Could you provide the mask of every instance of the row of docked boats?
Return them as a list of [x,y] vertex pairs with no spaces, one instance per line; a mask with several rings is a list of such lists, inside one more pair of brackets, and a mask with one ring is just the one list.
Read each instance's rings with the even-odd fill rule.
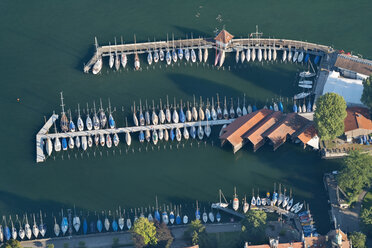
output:
[[[194,63],[198,60],[200,63],[204,61],[205,63],[208,59],[208,48],[202,48],[199,43],[197,50],[197,55],[193,47],[184,47],[175,48],[173,41],[173,48],[169,48],[169,46],[165,49],[161,48],[157,49],[155,44],[154,49],[147,49],[147,61],[148,65],[153,65],[151,64],[165,61],[168,66],[173,62],[182,61],[184,58],[186,62],[190,62]],[[115,51],[111,51],[111,44],[108,56],[109,56],[109,67],[111,68],[115,67],[117,72],[121,67],[126,68],[128,60],[127,54],[124,52],[118,52],[117,49]],[[103,63],[102,60],[102,56],[97,56],[96,61],[92,69],[93,74],[97,74],[101,71]],[[139,57],[137,52],[135,52],[134,57],[134,69],[139,70],[141,65]]]
[[[161,140],[175,140],[180,141],[183,139],[187,140],[190,138],[203,140],[204,136],[209,137],[211,133],[211,126],[208,121],[226,119],[233,119],[248,114],[257,110],[255,105],[246,105],[244,96],[242,107],[238,98],[236,109],[232,98],[229,110],[227,104],[227,99],[225,96],[223,108],[220,104],[218,93],[216,105],[212,96],[211,103],[208,98],[205,105],[201,98],[198,106],[194,97],[193,105],[188,102],[185,106],[182,100],[178,104],[174,98],[174,104],[170,106],[168,96],[164,107],[160,98],[159,106],[155,107],[154,100],[149,108],[147,101],[144,107],[140,101],[138,110],[135,101],[132,108],[134,126],[148,126],[139,132],[139,140],[142,144],[145,140],[156,145]],[[61,92],[61,104],[62,110],[60,122],[61,131],[65,133],[74,133],[80,131],[89,131],[103,129],[108,133],[93,134],[85,133],[81,135],[72,135],[66,138],[60,138],[56,137],[53,142],[51,138],[44,140],[44,145],[47,155],[51,155],[53,151],[60,152],[58,151],[78,148],[84,150],[95,145],[109,148],[119,145],[120,140],[112,110],[110,100],[108,102],[108,114],[102,105],[101,99],[98,111],[94,102],[92,111],[87,104],[86,117],[84,121],[81,114],[79,104],[77,109],[78,115],[76,125],[71,115],[71,111],[68,111],[69,119],[64,108],[63,95]],[[163,128],[156,125],[171,123],[185,123],[187,122],[196,122],[190,127],[172,127]],[[283,105],[281,101],[264,108],[269,108],[276,111],[283,111]],[[126,130],[125,135],[125,142],[129,147],[132,142],[132,138],[130,132]],[[202,126],[200,121],[207,121],[206,125]],[[55,133],[58,133],[56,123],[54,123]],[[184,109],[187,105],[186,111]]]
[[[236,63],[241,63],[248,62],[252,61],[253,62],[257,59],[258,62],[265,61],[277,61],[277,47],[263,47],[265,48],[251,46],[247,48],[236,49],[235,59]],[[301,62],[308,63],[310,59],[310,54],[303,50],[300,50],[288,48],[288,52],[285,48],[282,52],[282,57],[281,61],[284,62],[303,63]],[[216,60],[215,65],[219,62],[220,67],[223,63],[217,59],[217,57],[222,58],[222,51],[217,56]],[[319,56],[314,56],[314,63],[317,64],[320,58]]]
[[[193,45],[190,47],[182,47],[176,48],[173,40],[173,48],[168,47],[164,49],[162,48],[156,48],[156,42],[152,49],[150,48],[146,51],[148,65],[164,61],[169,65],[173,62],[176,63],[185,59],[185,61],[194,63],[198,61],[206,63],[209,55],[208,48],[199,46],[195,50]],[[244,47],[235,47],[236,53],[235,57],[236,63],[253,62],[257,60],[258,62],[267,61],[276,61],[278,56],[278,48],[274,47],[260,47],[256,46]],[[284,50],[283,48],[281,62],[308,63],[312,56],[304,50],[294,49],[289,48]],[[124,51],[118,52],[117,49],[111,52],[111,45],[110,43],[109,58],[109,67],[114,68],[118,71],[121,67],[126,68],[128,61],[128,56]],[[225,61],[226,51],[223,49],[216,49],[216,53],[214,63],[215,66],[221,67]],[[93,74],[97,74],[101,71],[103,63],[102,60],[102,56],[98,56],[92,70]],[[138,53],[134,52],[134,69],[139,70],[141,65]],[[313,59],[314,64],[318,64],[321,58],[318,54]]]
[[155,221],[164,223],[167,225],[185,225],[189,223],[191,219],[201,219],[204,223],[211,222],[220,222],[222,218],[220,212],[214,213],[212,209],[208,214],[205,208],[202,214],[196,201],[195,217],[191,217],[186,213],[182,213],[182,205],[158,207],[158,202],[156,197],[156,207],[140,208],[131,209],[126,213],[125,209],[122,210],[120,206],[116,211],[104,211],[100,214],[95,213],[93,216],[80,214],[80,217],[76,212],[74,208],[74,214],[70,208],[67,212],[65,216],[63,208],[59,217],[54,216],[47,223],[53,227],[48,230],[46,222],[43,219],[44,215],[40,212],[39,219],[33,213],[33,223],[28,223],[28,214],[25,214],[23,220],[19,220],[17,216],[15,225],[11,218],[7,222],[4,215],[3,220],[0,226],[0,243],[7,241],[11,239],[26,240],[36,239],[56,236],[55,237],[108,232],[117,232],[130,230],[135,222],[140,218],[146,218],[153,223]]
[[298,213],[298,215],[301,225],[304,237],[316,236],[318,235],[316,231],[317,231],[317,229],[315,225],[315,222],[311,214],[309,209]]
[[311,100],[310,97],[306,104],[306,99],[303,99],[302,103],[301,105],[300,100],[294,101],[293,108],[293,112],[296,113],[306,113],[306,112],[310,113],[315,111],[316,109],[316,104],[315,102],[311,103]]
[[[41,238],[45,237],[47,229],[46,230],[46,225],[43,220],[43,215],[41,211],[39,216],[40,218],[39,225],[36,218],[34,213],[31,217],[33,219],[33,223],[29,222],[28,218],[28,214],[24,214],[23,219],[19,219],[17,214],[14,223],[10,215],[8,222],[5,216],[3,216],[3,219],[0,225],[0,244],[11,239],[18,239],[20,240],[36,238]],[[18,225],[18,230],[17,228]]]
[[[265,209],[265,206],[275,206],[280,208],[288,212],[292,212],[296,214],[302,209],[304,204],[299,202],[294,205],[294,199],[292,196],[292,192],[286,195],[286,188],[281,192],[281,185],[279,185],[279,189],[276,193],[276,183],[274,189],[272,196],[269,191],[264,196],[260,196],[259,189],[257,195],[254,194],[254,190],[252,190],[252,197],[250,201],[248,201],[246,195],[243,199],[241,204],[238,197],[236,192],[236,188],[234,186],[234,193],[232,202],[232,206],[231,206],[234,211],[241,211],[245,213],[249,210]],[[211,208],[222,209],[227,208],[231,203],[227,202],[221,190],[219,190],[219,198],[220,198],[218,203],[213,203]],[[221,200],[224,199],[224,202]]]

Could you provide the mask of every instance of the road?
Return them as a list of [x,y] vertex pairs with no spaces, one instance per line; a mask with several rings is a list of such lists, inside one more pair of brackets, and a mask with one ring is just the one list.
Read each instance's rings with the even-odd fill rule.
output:
[[[21,242],[22,247],[37,248],[45,247],[49,244],[54,244],[54,248],[72,248],[79,247],[79,242],[84,242],[86,248],[111,248],[113,244],[113,241],[116,237],[118,240],[120,245],[129,245],[125,247],[133,247],[130,233],[127,231],[123,232],[94,234],[76,236],[55,238],[41,239],[37,240],[25,241]],[[231,232],[236,232],[241,230],[241,226],[240,223],[222,223],[220,224],[209,224],[205,225],[208,233]],[[185,243],[183,239],[183,235],[188,226],[171,226],[170,229],[175,239],[172,245],[172,247],[176,248],[181,247],[185,247]]]

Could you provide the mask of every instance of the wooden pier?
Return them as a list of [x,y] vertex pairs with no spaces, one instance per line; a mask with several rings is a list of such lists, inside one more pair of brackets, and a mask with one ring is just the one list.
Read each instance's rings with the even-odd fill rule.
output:
[[201,126],[212,126],[228,124],[236,119],[229,119],[201,121],[180,123],[170,123],[155,125],[124,127],[111,129],[109,128],[107,129],[89,130],[73,132],[48,133],[49,129],[53,126],[54,122],[58,119],[58,115],[53,114],[38,133],[36,136],[36,162],[44,162],[47,158],[44,152],[44,143],[49,137],[52,141],[56,138],[72,138],[76,137],[101,135],[125,133],[132,133],[149,130],[152,131],[152,130],[169,129],[167,130],[179,128],[180,129],[186,127],[188,128],[192,126],[198,127]]
[[96,51],[92,57],[84,67],[84,72],[88,73],[91,68],[96,62],[99,57],[109,56],[111,51],[112,55],[116,53],[120,55],[124,53],[128,55],[137,53],[138,54],[142,54],[147,52],[161,49],[165,50],[169,49],[169,50],[181,48],[198,49],[198,48],[207,49],[213,48],[218,50],[222,49],[227,52],[239,51],[243,49],[254,48],[269,49],[267,48],[275,49],[279,51],[288,50],[290,49],[294,51],[304,51],[310,54],[323,56],[323,55],[334,51],[332,47],[304,41],[291,40],[285,39],[263,38],[256,37],[254,38],[246,38],[232,39],[230,43],[226,47],[222,48],[217,44],[214,38],[179,39],[175,40],[136,43],[99,46],[95,38]]

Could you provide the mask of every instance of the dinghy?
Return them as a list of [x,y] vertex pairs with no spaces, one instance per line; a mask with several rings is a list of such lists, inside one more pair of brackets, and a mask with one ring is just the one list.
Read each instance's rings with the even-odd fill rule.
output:
[[304,72],[300,72],[299,76],[303,78],[308,78],[313,77],[317,74],[316,73],[312,73],[309,71],[302,71]]

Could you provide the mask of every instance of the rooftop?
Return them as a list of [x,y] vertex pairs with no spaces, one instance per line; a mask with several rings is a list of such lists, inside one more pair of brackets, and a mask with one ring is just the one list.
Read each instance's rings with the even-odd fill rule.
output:
[[372,61],[355,57],[353,56],[343,54],[339,54],[336,61],[335,66],[341,68],[353,71],[368,76],[372,74]]
[[231,40],[234,36],[230,34],[230,33],[223,29],[215,38],[216,41],[219,41],[226,44]]
[[368,109],[367,108],[359,107],[350,107],[346,109],[347,112],[347,116],[344,121],[344,131],[346,132],[358,129],[363,129],[372,130],[372,122],[369,118],[370,114]]

